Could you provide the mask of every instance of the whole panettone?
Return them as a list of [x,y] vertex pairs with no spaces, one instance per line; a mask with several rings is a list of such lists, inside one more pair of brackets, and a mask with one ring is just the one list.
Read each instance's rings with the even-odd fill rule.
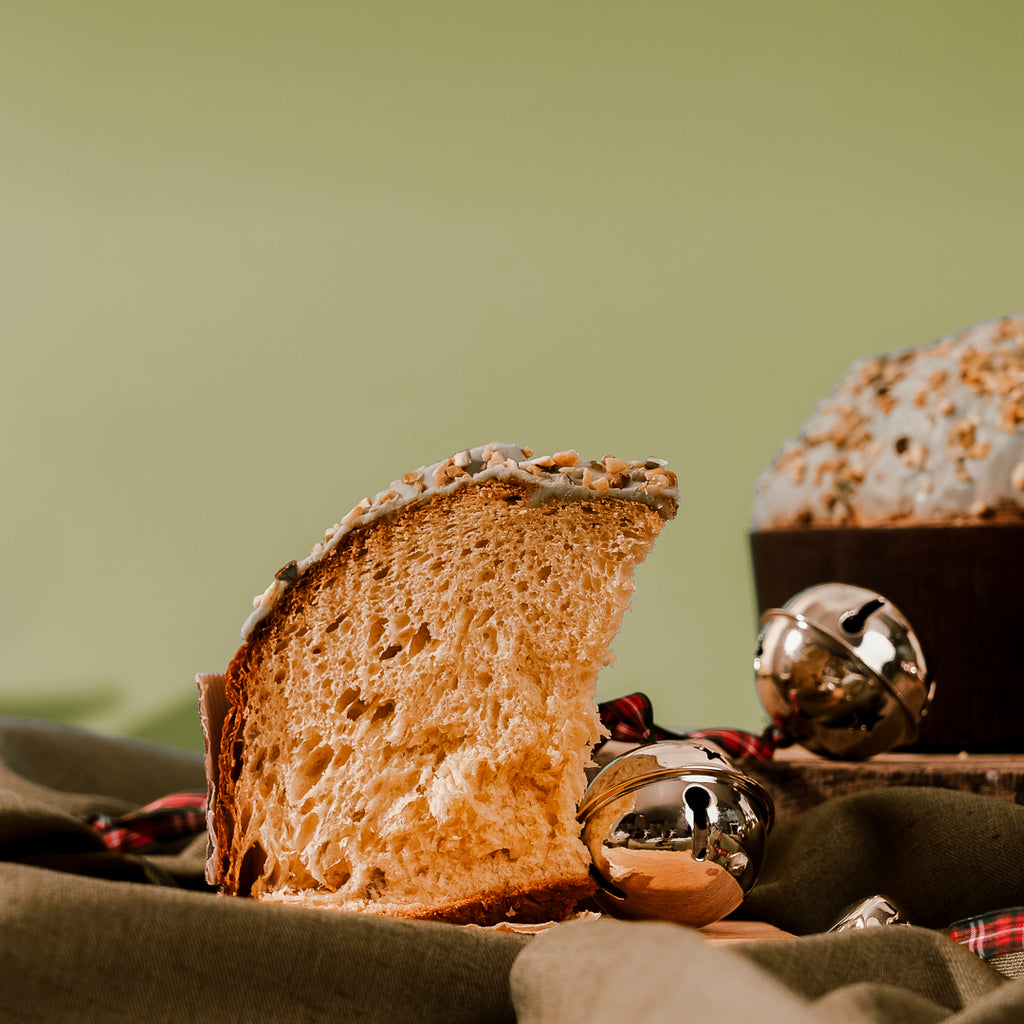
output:
[[858,360],[821,402],[795,438],[785,442],[755,485],[751,546],[759,611],[779,606],[808,587],[835,580],[889,596],[914,625],[937,685],[936,696],[913,749],[944,751],[1014,751],[1024,749],[1024,733],[1017,725],[1024,713],[1024,692],[1012,682],[1019,670],[1016,643],[1021,560],[1024,555],[1024,315],[986,322],[925,346]]

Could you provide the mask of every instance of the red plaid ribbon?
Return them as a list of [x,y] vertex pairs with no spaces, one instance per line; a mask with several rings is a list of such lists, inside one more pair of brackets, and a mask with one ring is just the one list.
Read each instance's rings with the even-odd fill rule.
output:
[[602,723],[611,733],[610,739],[623,742],[648,743],[672,739],[702,739],[716,744],[728,754],[738,758],[767,760],[772,758],[776,749],[789,745],[792,741],[774,726],[769,726],[760,734],[725,728],[700,730],[683,733],[673,732],[654,724],[652,703],[645,694],[638,692],[599,704],[599,712]]
[[947,931],[950,937],[967,948],[1002,972],[1012,977],[1017,977],[1024,973],[1024,907],[1013,907],[961,920],[953,924]]
[[194,791],[166,796],[122,816],[93,815],[86,820],[99,834],[108,848],[123,852],[143,852],[206,829],[206,792]]

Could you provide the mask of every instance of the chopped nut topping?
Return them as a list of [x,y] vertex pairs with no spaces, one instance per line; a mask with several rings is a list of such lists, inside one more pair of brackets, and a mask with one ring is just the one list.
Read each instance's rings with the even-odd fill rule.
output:
[[958,444],[965,449],[970,449],[975,443],[976,420],[971,417],[967,417],[953,425],[949,433],[949,440],[951,444]]
[[829,433],[828,437],[837,449],[860,447],[870,441],[871,435],[863,430],[865,426],[869,421],[867,416],[852,406],[837,410],[840,416],[839,420]]
[[556,453],[552,457],[553,462],[556,466],[563,467],[572,467],[576,465],[581,461],[578,454],[574,449]]
[[[1001,514],[1005,505],[1015,505],[1024,519],[1024,487],[1012,487],[1009,478],[987,480],[1002,467],[1024,463],[1024,315],[982,323],[926,346],[858,360],[822,401],[795,439],[782,445],[771,467],[759,480],[755,496],[755,522],[762,526],[788,526],[800,521],[847,521],[868,524],[895,520],[966,515],[971,502],[980,495]],[[919,471],[912,475],[895,473],[885,453],[895,451],[899,463]],[[935,477],[932,489],[921,487],[923,471]],[[805,470],[793,449],[808,456]],[[875,440],[884,440],[884,451],[879,452]]]
[[846,464],[846,460],[840,456],[835,458],[822,460],[815,468],[814,481],[816,485],[820,485],[823,481],[826,475],[831,474],[838,477]]
[[275,573],[275,579],[281,581],[293,582],[299,578],[298,562],[293,559],[287,563]]
[[787,470],[791,462],[796,461],[802,461],[805,457],[802,449],[794,446],[784,446],[778,453],[774,464],[774,468],[781,471]]
[[915,468],[919,468],[924,465],[927,455],[927,450],[923,444],[915,441],[910,444],[903,455],[903,461],[908,467]]

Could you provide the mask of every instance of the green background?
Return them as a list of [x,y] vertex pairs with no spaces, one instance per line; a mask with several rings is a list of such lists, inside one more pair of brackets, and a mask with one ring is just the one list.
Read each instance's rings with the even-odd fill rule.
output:
[[575,446],[585,458],[665,456],[681,478],[682,508],[645,565],[600,695],[646,690],[663,725],[760,727],[750,663],[757,629],[746,540],[754,478],[854,357],[916,344],[1022,307],[1023,5],[1016,3],[303,3],[61,3],[7,5],[0,40],[0,334],[3,350],[0,659],[0,713],[42,716],[194,747],[200,743],[192,676],[227,665],[254,595],[357,501],[408,469],[471,445],[507,439],[543,452]]

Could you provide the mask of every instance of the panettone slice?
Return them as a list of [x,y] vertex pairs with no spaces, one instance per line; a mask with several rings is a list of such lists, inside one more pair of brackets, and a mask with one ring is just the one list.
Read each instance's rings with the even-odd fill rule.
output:
[[209,878],[226,893],[283,903],[458,922],[543,921],[565,917],[592,888],[587,851],[579,838],[575,809],[585,787],[585,766],[601,730],[595,702],[596,682],[633,591],[633,572],[677,507],[676,479],[660,460],[582,462],[574,451],[537,459],[511,445],[492,444],[415,471],[352,510],[303,561],[288,563],[257,603],[226,676],[200,679],[211,707],[223,688],[223,717],[207,714],[211,790]]

